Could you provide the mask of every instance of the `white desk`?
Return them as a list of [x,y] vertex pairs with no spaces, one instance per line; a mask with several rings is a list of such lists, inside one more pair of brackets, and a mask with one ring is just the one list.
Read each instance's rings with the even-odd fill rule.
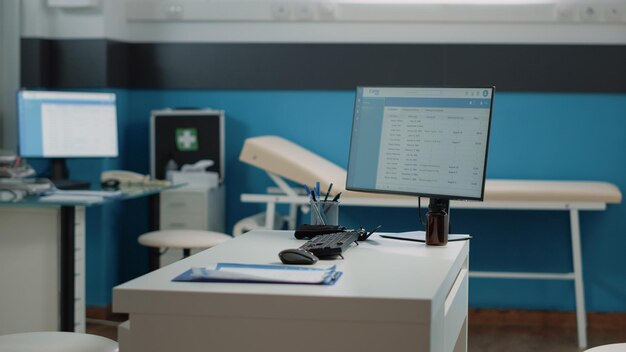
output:
[[17,202],[0,202],[0,305],[0,335],[35,331],[52,330],[84,332],[86,327],[85,274],[85,207],[96,206],[117,201],[155,195],[164,190],[179,186],[157,187],[136,187],[123,187],[123,197],[104,200],[92,203],[77,201],[42,202],[36,197],[29,197]]
[[[258,284],[194,283],[171,282],[172,278],[193,266],[204,266],[216,262],[279,263],[277,254],[281,249],[298,247],[302,242],[295,239],[291,231],[255,230],[218,246],[116,287],[113,293],[113,307],[116,312],[129,313],[129,322],[119,328],[120,349],[126,351],[238,351],[318,351],[322,349],[337,351],[432,351],[465,351],[467,347],[468,262],[469,242],[453,242],[444,247],[427,247],[423,244],[383,239],[374,235],[371,240],[347,251],[344,260],[322,261],[316,265],[336,264],[344,274],[334,286]],[[323,346],[307,343],[313,336],[325,337]]]
[[31,203],[0,203],[0,269],[0,335],[6,334],[50,330],[85,332],[85,206],[74,205],[70,206],[41,204]]
[[[579,348],[587,347],[586,316],[583,275],[583,265],[580,242],[580,232],[579,211],[604,211],[607,205],[621,203],[622,195],[620,191],[615,185],[604,182],[517,180],[500,180],[486,179],[484,202],[469,202],[455,201],[451,202],[452,213],[456,209],[489,209],[522,210],[563,211],[569,212],[572,261],[572,272],[562,273],[504,272],[499,271],[481,272],[471,272],[469,277],[485,278],[563,280],[574,280],[577,320],[578,338]],[[308,204],[308,198],[296,195],[279,177],[269,174],[272,179],[279,185],[284,194],[241,194],[241,202],[266,203],[266,218],[265,223],[268,228],[273,224],[277,204],[290,204],[290,213],[287,219],[292,229],[296,224],[297,206]],[[341,206],[409,207],[418,207],[415,197],[380,195],[355,192],[345,192],[341,199]],[[427,206],[427,200],[422,203]]]

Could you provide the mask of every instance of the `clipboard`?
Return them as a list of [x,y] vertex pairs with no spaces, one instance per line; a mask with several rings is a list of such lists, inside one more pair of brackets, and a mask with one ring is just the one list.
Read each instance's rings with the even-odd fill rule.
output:
[[263,283],[286,284],[329,285],[334,285],[342,275],[344,273],[337,271],[335,265],[328,267],[308,267],[288,265],[260,264],[225,263],[218,263],[214,269],[196,267],[189,269],[171,280],[177,282],[209,282],[232,283]]

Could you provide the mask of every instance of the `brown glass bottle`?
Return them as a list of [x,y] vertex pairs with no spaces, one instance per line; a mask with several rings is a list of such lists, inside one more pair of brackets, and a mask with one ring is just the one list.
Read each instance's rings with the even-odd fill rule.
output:
[[448,243],[449,223],[449,207],[447,201],[442,208],[430,207],[426,215],[426,244],[434,246],[444,246]]

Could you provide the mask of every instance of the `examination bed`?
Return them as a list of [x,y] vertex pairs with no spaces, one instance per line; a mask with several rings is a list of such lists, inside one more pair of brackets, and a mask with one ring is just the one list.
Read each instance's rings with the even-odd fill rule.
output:
[[[587,346],[582,262],[580,243],[580,233],[579,214],[580,210],[605,210],[608,204],[620,203],[622,198],[620,190],[614,185],[606,182],[573,181],[513,180],[487,179],[485,185],[484,202],[451,201],[450,207],[460,209],[552,210],[569,212],[573,263],[573,272],[569,273],[482,272],[470,272],[470,277],[528,279],[573,280],[575,284],[575,293],[579,347]],[[308,198],[288,185],[284,178],[296,183],[312,185],[318,180],[321,184],[321,189],[326,190],[332,181],[331,196],[341,192],[341,206],[406,207],[417,207],[416,197],[390,195],[348,191],[345,189],[346,173],[345,169],[296,144],[277,136],[262,136],[246,139],[239,160],[266,171],[268,175],[279,187],[270,189],[267,194],[241,194],[241,202],[266,203],[266,209],[263,226],[271,229],[276,222],[276,204],[289,204],[288,225],[292,230],[295,226],[298,206],[308,204]],[[427,206],[428,201],[422,203]]]

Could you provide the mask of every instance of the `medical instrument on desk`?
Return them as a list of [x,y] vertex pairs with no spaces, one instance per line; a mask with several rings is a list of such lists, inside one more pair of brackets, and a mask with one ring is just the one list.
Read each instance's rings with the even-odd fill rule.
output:
[[143,175],[139,173],[134,172],[125,170],[110,170],[102,172],[101,177],[101,182],[105,183],[109,180],[115,180],[119,181],[120,185],[129,185],[127,184],[146,186],[167,186],[171,185],[171,181],[161,180],[157,180],[153,179],[148,175]]
[[204,160],[200,160],[193,164],[185,164],[181,167],[181,171],[186,172],[205,172],[207,168],[212,166],[215,164],[213,160],[206,159]]
[[4,189],[0,189],[0,202],[18,202],[23,199],[24,195],[22,192],[17,192],[12,190]]
[[51,181],[45,178],[0,178],[0,190],[8,190],[24,192],[28,195],[39,195],[47,192],[53,189],[53,185]]
[[119,189],[120,183],[120,181],[116,179],[108,179],[102,182],[101,181],[101,186],[103,189],[110,190],[115,190]]
[[358,238],[358,241],[364,241],[368,239],[371,235],[382,227],[382,225],[379,225],[372,230],[368,232],[364,229],[362,227],[359,231],[360,234]]
[[35,171],[26,161],[26,160],[18,156],[13,155],[8,152],[3,152],[0,155],[0,177],[15,178],[21,178],[33,176],[37,173]]

